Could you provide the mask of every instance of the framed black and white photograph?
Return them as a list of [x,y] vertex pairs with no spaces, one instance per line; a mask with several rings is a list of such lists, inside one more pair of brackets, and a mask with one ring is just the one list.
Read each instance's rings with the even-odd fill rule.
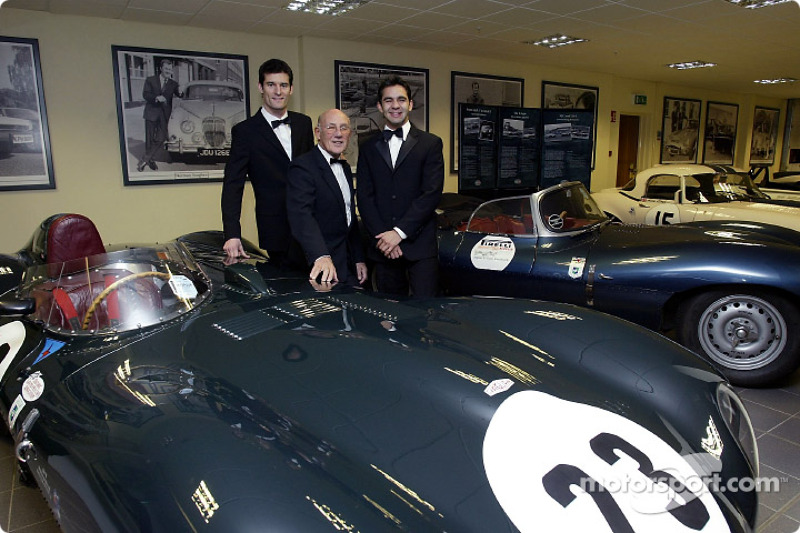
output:
[[664,97],[660,163],[674,162],[696,163],[698,154],[701,105],[701,100]]
[[54,189],[55,185],[45,102],[42,84],[42,76],[38,40],[0,36],[0,190],[21,190]]
[[344,153],[354,172],[357,172],[358,147],[368,138],[382,129],[384,124],[383,118],[377,106],[379,96],[378,89],[382,81],[391,76],[399,76],[407,82],[411,89],[412,110],[409,115],[411,123],[417,128],[427,131],[429,112],[429,69],[335,60],[335,106],[349,116],[351,122],[352,132],[348,148]]
[[247,57],[238,55],[114,46],[112,50],[124,185],[191,183],[221,181],[229,154],[232,127],[249,116],[248,75]]
[[589,110],[593,111],[593,120],[591,125],[592,137],[591,169],[595,169],[595,152],[598,118],[599,87],[595,87],[564,83],[544,80],[542,84],[542,109],[564,110],[568,109]]
[[459,140],[458,115],[459,103],[478,105],[513,107],[519,108],[523,106],[524,90],[524,79],[463,72],[451,71],[451,120],[450,153],[450,170],[454,173],[458,171],[458,148]]
[[732,165],[734,161],[734,154],[736,142],[738,114],[738,105],[718,102],[707,102],[704,138],[703,163],[722,164]]
[[750,155],[750,164],[774,164],[778,132],[779,113],[779,109],[762,107],[756,106],[754,110]]

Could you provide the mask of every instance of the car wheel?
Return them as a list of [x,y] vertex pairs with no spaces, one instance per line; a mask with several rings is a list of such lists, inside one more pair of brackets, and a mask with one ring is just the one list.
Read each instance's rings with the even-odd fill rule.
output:
[[753,294],[716,291],[700,295],[688,301],[682,309],[678,330],[678,336],[681,343],[713,362],[733,384],[745,386],[763,386],[783,377],[797,368],[800,349],[800,320],[798,310],[783,297],[767,294],[757,296]]

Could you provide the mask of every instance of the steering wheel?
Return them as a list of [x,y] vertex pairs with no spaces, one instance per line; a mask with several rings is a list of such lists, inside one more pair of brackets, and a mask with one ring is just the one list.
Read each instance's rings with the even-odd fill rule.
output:
[[563,210],[561,213],[549,215],[547,221],[549,226],[553,229],[559,229],[563,227],[564,219],[567,214],[567,210]]
[[123,285],[131,281],[147,277],[157,277],[165,280],[169,280],[171,276],[166,273],[154,271],[148,271],[129,275],[116,281],[107,287],[99,294],[93,300],[86,313],[82,322],[82,329],[85,330],[87,329],[92,316],[99,305],[109,294]]

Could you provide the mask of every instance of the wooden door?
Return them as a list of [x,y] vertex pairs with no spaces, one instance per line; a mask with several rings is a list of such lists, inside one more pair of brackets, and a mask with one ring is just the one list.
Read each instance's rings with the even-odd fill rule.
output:
[[637,170],[637,164],[639,136],[640,117],[633,115],[623,115],[620,116],[617,171],[616,186],[619,187],[625,185],[635,174]]

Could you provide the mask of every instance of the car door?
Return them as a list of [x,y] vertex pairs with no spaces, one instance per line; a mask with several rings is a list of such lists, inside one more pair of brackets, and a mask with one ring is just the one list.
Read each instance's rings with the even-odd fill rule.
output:
[[[442,284],[448,292],[460,294],[486,294],[516,296],[525,296],[529,292],[528,279],[536,258],[537,236],[532,222],[530,196],[520,196],[486,202],[477,208],[467,222],[455,232],[442,238],[440,242],[440,264],[442,271]],[[453,247],[452,239],[459,239]]]
[[644,196],[639,200],[637,222],[652,225],[662,225],[677,224],[689,220],[684,220],[686,215],[681,202],[683,197],[681,176],[666,173],[651,176],[646,184]]

